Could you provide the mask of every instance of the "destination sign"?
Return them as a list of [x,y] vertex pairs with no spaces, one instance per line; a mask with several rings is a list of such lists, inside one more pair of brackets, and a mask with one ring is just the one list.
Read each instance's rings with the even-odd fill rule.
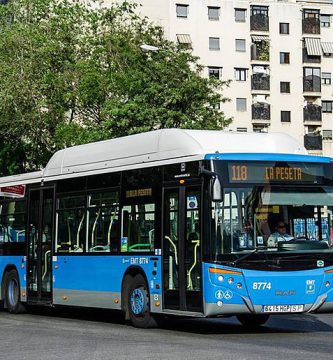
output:
[[324,174],[324,167],[320,164],[316,164],[284,163],[258,163],[254,164],[236,163],[232,163],[228,165],[229,177],[229,182],[234,183],[266,183],[264,182],[283,183],[287,182],[296,183],[317,183]]
[[152,196],[152,188],[145,188],[143,189],[138,189],[130,190],[126,191],[126,198],[132,198],[139,197]]

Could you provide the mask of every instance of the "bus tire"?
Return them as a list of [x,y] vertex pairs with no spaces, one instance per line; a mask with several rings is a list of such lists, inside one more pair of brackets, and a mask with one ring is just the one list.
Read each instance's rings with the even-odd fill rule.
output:
[[253,328],[257,328],[263,325],[268,321],[269,317],[270,316],[266,314],[264,315],[261,314],[257,315],[240,315],[236,316],[239,322],[245,327],[250,329]]
[[150,305],[149,292],[146,280],[144,278],[141,274],[137,274],[133,279],[129,287],[128,295],[127,300],[128,302],[127,307],[130,319],[133,326],[140,328],[147,328],[156,327],[157,323],[155,319],[150,312]]
[[20,288],[20,284],[17,272],[16,270],[12,270],[7,273],[6,278],[5,296],[5,300],[7,308],[10,313],[15,314],[24,313],[26,310],[25,306],[24,306],[20,300],[21,300]]

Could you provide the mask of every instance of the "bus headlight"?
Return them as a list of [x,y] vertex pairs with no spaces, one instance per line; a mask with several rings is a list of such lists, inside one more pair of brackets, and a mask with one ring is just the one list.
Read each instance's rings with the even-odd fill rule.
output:
[[228,283],[231,284],[235,281],[234,280],[231,276],[229,279],[228,277]]
[[223,282],[224,278],[221,274],[219,277],[218,275],[218,280],[219,282]]

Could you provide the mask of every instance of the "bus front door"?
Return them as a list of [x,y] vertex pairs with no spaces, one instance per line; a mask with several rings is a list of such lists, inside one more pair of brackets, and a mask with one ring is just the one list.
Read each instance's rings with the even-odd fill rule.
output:
[[166,188],[164,191],[164,213],[163,217],[164,221],[163,248],[163,281],[164,309],[175,310],[198,312],[202,312],[201,259],[201,186],[180,186],[176,188]]
[[53,215],[54,193],[54,188],[45,188],[41,189],[31,189],[29,195],[28,235],[27,277],[27,300],[31,303],[51,303],[52,299],[52,248],[53,226]]

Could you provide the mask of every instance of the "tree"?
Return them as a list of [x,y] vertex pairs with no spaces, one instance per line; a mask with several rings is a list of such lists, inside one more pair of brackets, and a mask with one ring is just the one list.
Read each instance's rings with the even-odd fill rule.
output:
[[[153,25],[135,14],[135,5],[126,2],[110,7],[88,6],[76,1],[60,0],[15,0],[0,8],[0,54],[0,139],[8,149],[18,149],[22,157],[6,157],[13,163],[0,167],[0,173],[7,174],[19,169],[34,170],[44,165],[55,150],[68,146],[167,127],[206,129],[221,129],[230,122],[215,105],[227,100],[220,94],[225,84],[215,78],[202,77],[203,68],[189,50],[166,40],[161,28]],[[160,50],[145,54],[139,46],[145,43],[155,45]]]

